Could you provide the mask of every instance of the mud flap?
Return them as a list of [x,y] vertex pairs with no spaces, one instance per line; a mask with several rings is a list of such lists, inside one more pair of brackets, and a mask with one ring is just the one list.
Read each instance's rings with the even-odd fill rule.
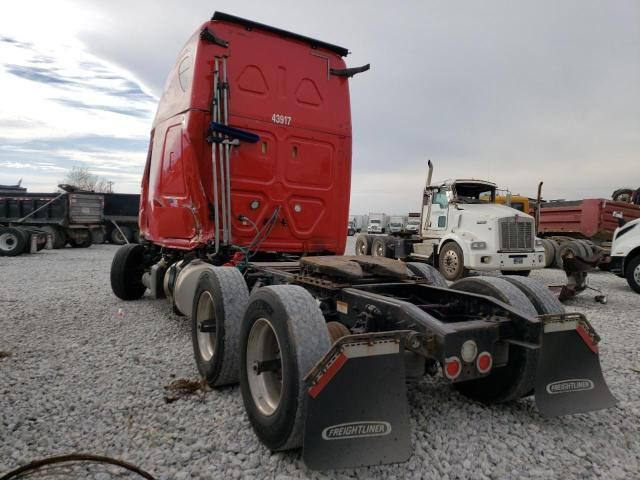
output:
[[599,337],[583,315],[572,313],[570,314],[540,316],[544,324],[544,331],[535,386],[535,398],[538,409],[544,416],[556,416],[593,411],[614,406],[617,402],[606,385],[600,365],[598,347]]
[[410,432],[406,391],[403,337],[395,332],[355,335],[340,338],[306,378],[308,387],[303,450],[303,460],[308,467],[315,470],[324,470],[403,462],[411,455]]

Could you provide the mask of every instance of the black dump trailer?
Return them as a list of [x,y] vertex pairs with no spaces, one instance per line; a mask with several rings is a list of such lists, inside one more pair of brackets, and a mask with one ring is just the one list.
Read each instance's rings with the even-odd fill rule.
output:
[[[22,193],[0,194],[0,255],[18,255],[29,250],[33,251],[30,242],[36,243],[36,250],[43,247],[47,236],[51,236],[51,248],[63,248],[67,243],[73,247],[86,248],[92,244],[92,237],[101,234],[104,238],[103,215],[104,199],[102,195],[76,192],[54,193]],[[36,240],[32,240],[35,234]]]
[[[106,238],[109,242],[121,245],[127,243],[138,243],[139,239],[138,214],[139,214],[140,194],[104,193],[104,219]],[[95,240],[94,243],[102,243]]]

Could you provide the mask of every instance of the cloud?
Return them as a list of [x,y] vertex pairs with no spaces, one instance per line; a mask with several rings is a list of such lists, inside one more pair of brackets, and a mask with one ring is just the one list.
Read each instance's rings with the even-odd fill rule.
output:
[[138,84],[134,76],[76,45],[43,44],[32,41],[21,41],[14,37],[2,36],[0,40],[0,82],[3,86],[0,101],[0,179],[10,183],[16,178],[24,177],[24,185],[31,189],[41,187],[45,178],[49,178],[48,191],[54,188],[67,170],[74,166],[87,166],[95,173],[100,172],[115,182],[115,188],[120,191],[138,191],[148,143],[148,134],[157,99]]
[[[178,0],[165,0],[161,9],[152,1],[86,1],[38,5],[46,21],[31,15],[34,6],[22,7],[24,14],[9,20],[0,19],[0,61],[19,68],[0,75],[4,91],[23,93],[19,100],[1,99],[0,125],[6,125],[12,138],[30,139],[98,134],[117,139],[136,137],[141,144],[126,151],[143,154],[155,104],[177,55],[189,35],[217,9],[347,47],[353,52],[346,59],[351,67],[371,62],[372,70],[350,79],[353,138],[352,212],[363,212],[374,204],[390,212],[415,211],[429,158],[436,163],[435,177],[485,177],[520,193],[532,195],[539,180],[544,180],[546,198],[606,197],[618,186],[640,187],[640,55],[640,4],[634,0],[581,2],[576,0],[515,2],[506,0],[445,2],[413,1],[399,3],[327,0],[309,13],[308,5],[293,1],[268,2],[219,0],[214,6],[205,0],[190,1],[188,9]],[[34,47],[42,36],[59,45],[54,50]],[[101,159],[92,152],[92,162]]]

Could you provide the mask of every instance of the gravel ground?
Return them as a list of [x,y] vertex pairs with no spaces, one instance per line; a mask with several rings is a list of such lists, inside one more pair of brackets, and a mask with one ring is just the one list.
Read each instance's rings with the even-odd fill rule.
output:
[[[608,305],[595,304],[590,293],[570,302],[568,309],[584,312],[602,336],[601,355],[605,376],[620,405],[606,411],[547,420],[538,414],[531,398],[508,406],[486,407],[463,399],[440,378],[429,378],[409,387],[414,454],[405,464],[322,474],[311,472],[304,467],[298,452],[272,455],[255,437],[246,418],[238,387],[197,394],[166,404],[164,386],[178,378],[198,378],[192,358],[189,321],[173,314],[167,302],[148,299],[125,303],[112,296],[109,284],[109,266],[116,247],[101,244],[88,249],[51,250],[15,258],[0,257],[0,350],[11,355],[0,359],[0,475],[29,461],[52,455],[83,452],[115,456],[140,466],[161,479],[266,478],[436,478],[440,479],[565,478],[640,478],[640,356],[637,349],[640,296],[631,292],[625,281],[603,271],[591,275],[591,283],[609,294]],[[73,474],[50,472],[45,478],[131,478],[112,467],[74,467]],[[549,270],[532,274],[546,283],[563,283],[563,273]]]

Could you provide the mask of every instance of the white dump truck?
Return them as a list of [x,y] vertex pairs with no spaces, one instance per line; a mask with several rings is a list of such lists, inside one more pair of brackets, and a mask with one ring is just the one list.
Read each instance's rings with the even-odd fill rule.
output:
[[528,275],[532,269],[544,268],[545,256],[542,241],[536,237],[533,217],[510,207],[494,203],[496,187],[494,183],[482,180],[470,179],[448,180],[431,186],[432,165],[429,161],[429,172],[423,195],[421,225],[419,234],[408,237],[376,236],[359,235],[356,241],[356,254],[425,261],[435,264],[447,280],[455,280],[464,276],[471,270],[486,271],[500,271],[504,274]]

